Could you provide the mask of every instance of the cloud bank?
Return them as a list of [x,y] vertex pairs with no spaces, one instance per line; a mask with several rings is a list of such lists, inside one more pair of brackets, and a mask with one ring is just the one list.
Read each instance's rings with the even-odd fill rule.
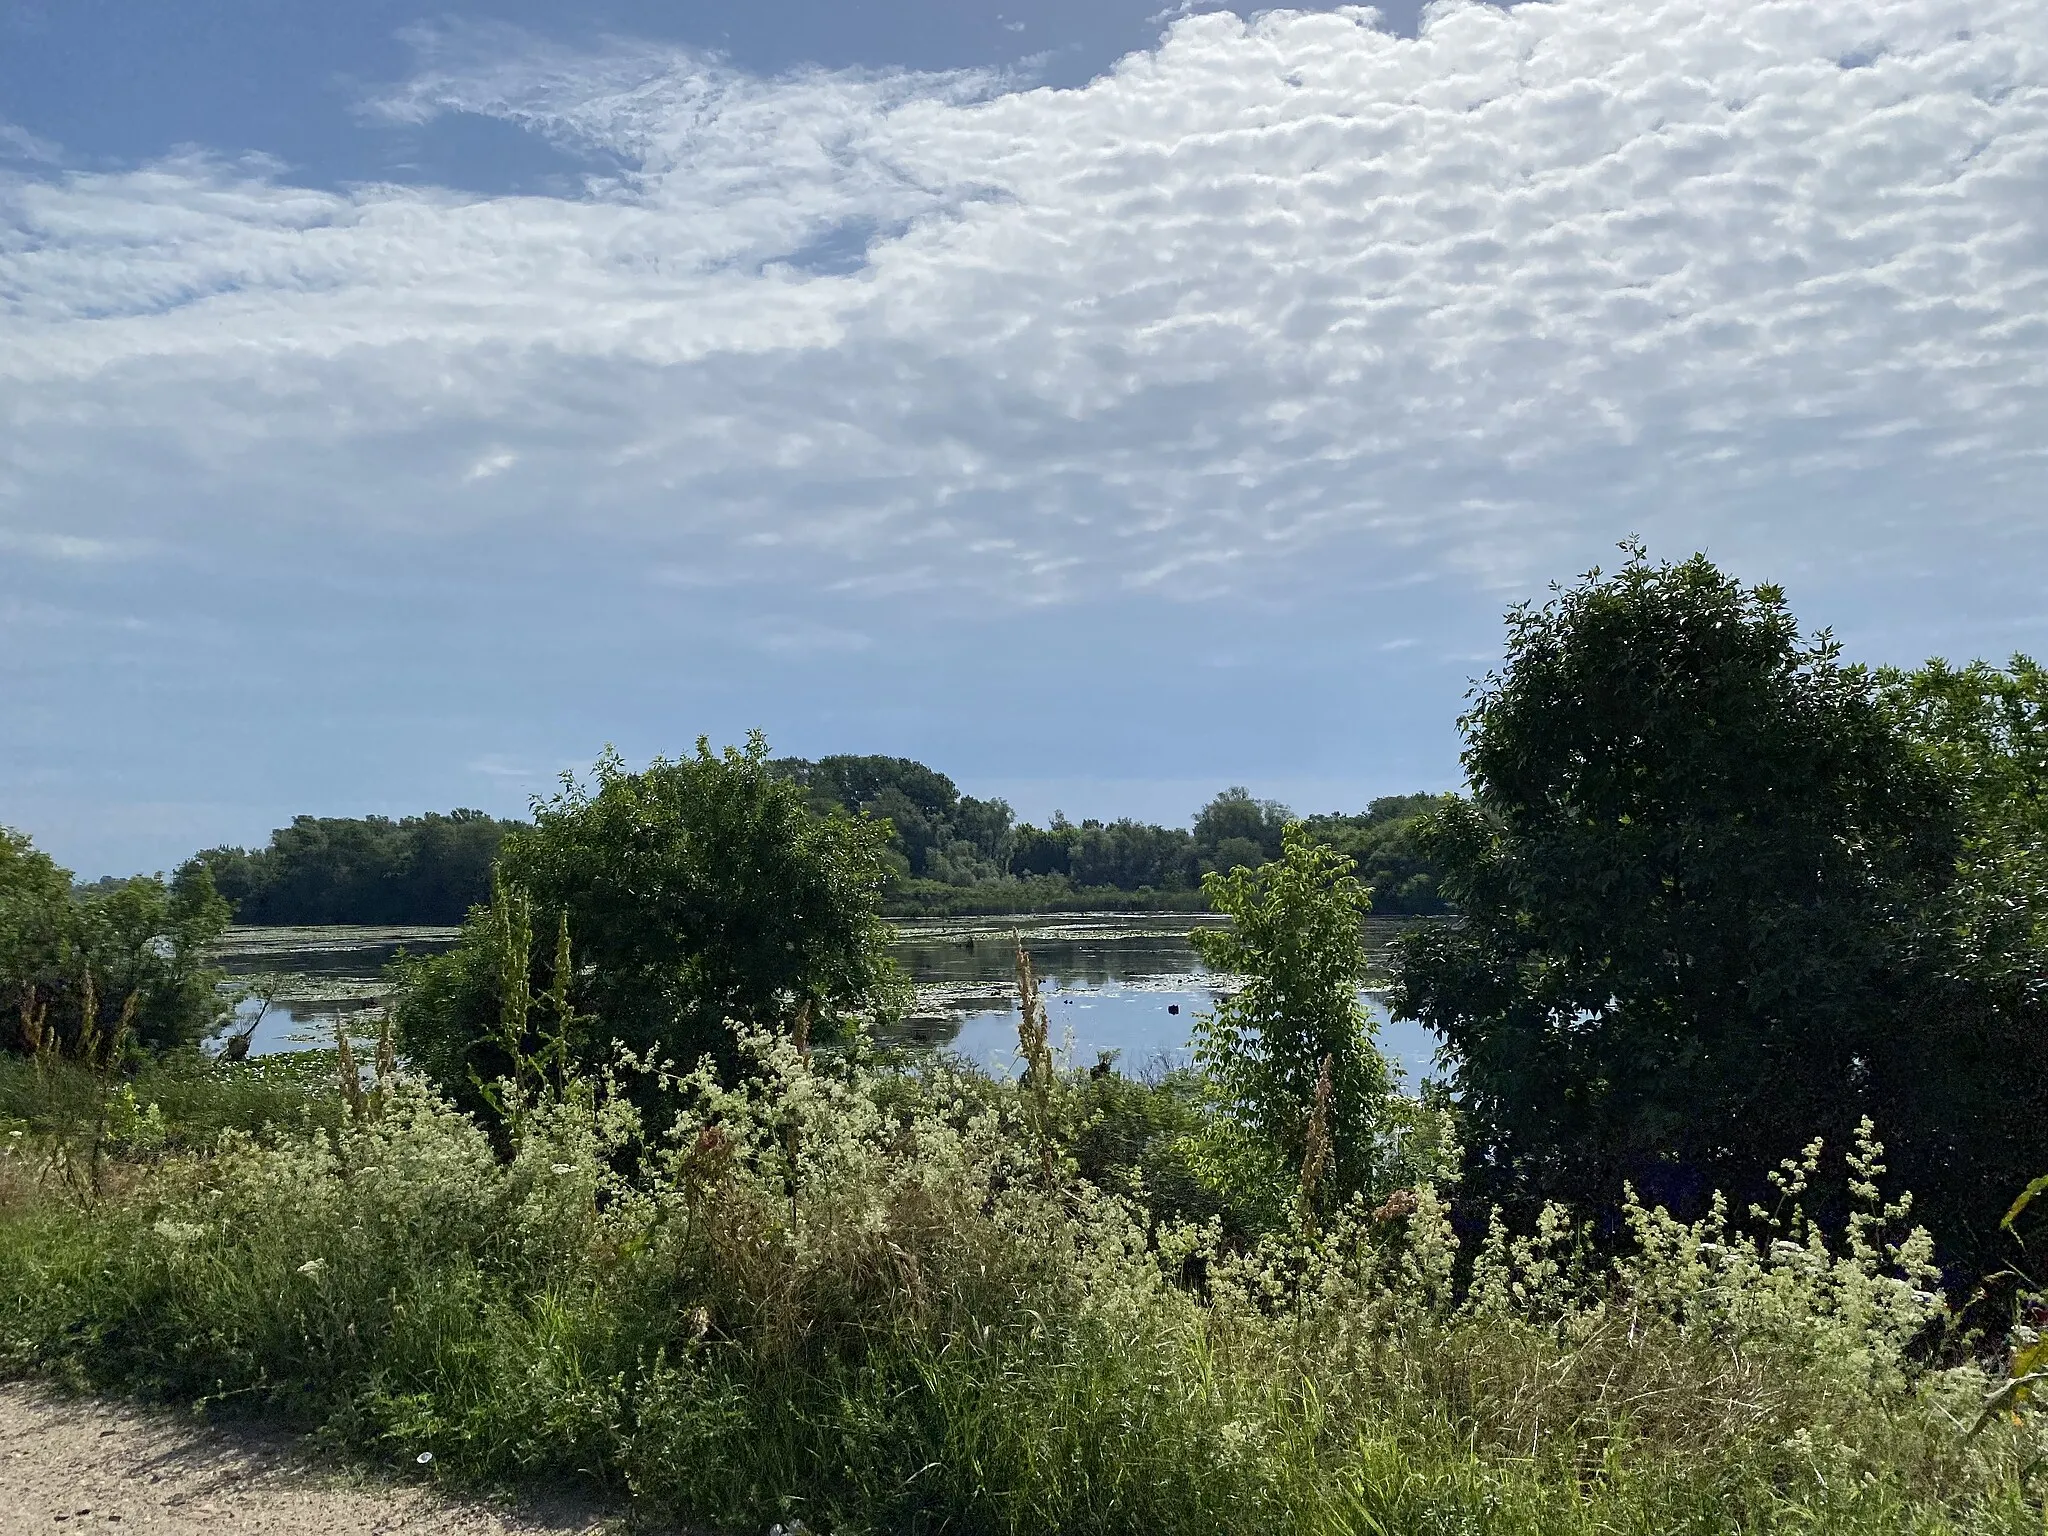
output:
[[[998,75],[822,72],[754,79],[691,53],[620,43],[578,54],[499,32],[420,33],[418,74],[362,108],[367,125],[473,112],[511,121],[599,165],[577,198],[477,197],[389,184],[317,193],[264,158],[181,157],[117,174],[0,164],[0,521],[10,550],[70,558],[139,541],[202,546],[280,527],[438,537],[543,522],[660,550],[659,581],[753,579],[892,600],[906,590],[1025,601],[1322,589],[1357,576],[1447,571],[1512,586],[1615,527],[1907,569],[1938,565],[1962,542],[2040,534],[2048,431],[2048,15],[2035,0],[1558,0],[1511,9],[1439,4],[1413,41],[1379,31],[1369,11],[1193,16],[1083,90],[1028,89]],[[842,642],[806,629],[766,642],[800,650]]]

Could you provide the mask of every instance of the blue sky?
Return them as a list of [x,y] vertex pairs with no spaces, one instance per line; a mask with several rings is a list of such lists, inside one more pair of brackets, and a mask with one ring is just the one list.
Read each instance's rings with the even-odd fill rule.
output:
[[1022,811],[1185,818],[1215,786],[1241,781],[1308,811],[1457,781],[1455,715],[1498,651],[1501,609],[1643,537],[1659,555],[1703,548],[1878,662],[2041,649],[2048,399],[2048,17],[2035,0],[1614,0],[1253,14],[1142,3],[871,3],[423,7],[0,1],[0,815],[86,874],[163,866],[213,841],[257,841],[288,815],[476,805],[507,812],[612,741],[634,759],[763,726],[779,752],[905,752]]

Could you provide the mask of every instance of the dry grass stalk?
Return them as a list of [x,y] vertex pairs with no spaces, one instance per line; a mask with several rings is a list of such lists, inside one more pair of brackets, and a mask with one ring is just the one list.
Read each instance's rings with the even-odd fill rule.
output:
[[1016,972],[1020,1006],[1019,1025],[1019,1045],[1026,1071],[1027,1104],[1039,1144],[1042,1168],[1048,1183],[1053,1180],[1055,1161],[1051,1132],[1054,1065],[1050,1046],[1047,1016],[1032,962],[1019,933],[1016,937]]
[[81,991],[81,1019],[78,1043],[78,1055],[81,1060],[90,1062],[97,1051],[99,1043],[98,1012],[98,999],[93,975],[89,967],[84,970]]
[[1327,1166],[1331,1150],[1330,1107],[1332,1084],[1333,1056],[1325,1053],[1320,1065],[1306,1137],[1299,1181],[1299,1215],[1304,1229],[1314,1230],[1316,1191]]
[[336,1033],[338,1060],[337,1069],[338,1084],[351,1118],[359,1122],[366,1117],[368,1107],[359,1067],[344,1023],[336,1022]]

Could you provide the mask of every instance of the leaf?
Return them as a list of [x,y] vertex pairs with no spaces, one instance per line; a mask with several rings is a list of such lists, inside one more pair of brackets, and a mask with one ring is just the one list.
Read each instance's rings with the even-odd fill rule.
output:
[[2033,1180],[2022,1192],[2013,1203],[2000,1223],[2002,1229],[2011,1230],[2015,1221],[2038,1195],[2048,1192],[2048,1175],[2044,1175]]

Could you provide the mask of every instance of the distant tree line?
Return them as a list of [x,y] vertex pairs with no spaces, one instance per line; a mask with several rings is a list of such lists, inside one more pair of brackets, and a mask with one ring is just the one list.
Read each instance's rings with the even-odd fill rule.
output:
[[447,814],[431,813],[394,820],[379,816],[355,818],[301,816],[276,831],[263,849],[216,847],[196,856],[240,923],[267,925],[448,925],[462,922],[471,908],[489,899],[491,869],[506,831],[519,823],[496,819],[478,810],[459,809]]
[[[885,907],[893,916],[1066,909],[1203,910],[1203,875],[1259,866],[1278,858],[1289,808],[1234,785],[1211,798],[1186,829],[1131,819],[1071,821],[1057,812],[1045,827],[1018,822],[1006,801],[963,795],[949,776],[913,759],[880,755],[837,755],[818,759],[772,758],[764,771],[798,789],[814,815],[840,812],[888,824],[882,853],[887,879]],[[240,923],[259,925],[453,925],[490,898],[491,869],[506,833],[527,823],[463,809],[405,817],[297,817],[260,848],[216,847],[196,855]],[[1415,794],[1376,798],[1363,813],[1311,815],[1305,823],[1313,840],[1346,853],[1383,915],[1445,912],[1435,867],[1421,851],[1414,830],[1440,797]]]
[[[1282,830],[1294,816],[1286,806],[1236,785],[1219,792],[1186,829],[1131,819],[1071,821],[1057,812],[1045,827],[1017,822],[1007,802],[961,795],[951,778],[917,761],[899,757],[842,755],[817,760],[777,759],[773,770],[803,786],[820,813],[836,809],[889,821],[893,834],[885,855],[895,876],[888,903],[894,912],[1048,909],[1071,905],[1201,907],[1204,874],[1259,867],[1281,856]],[[1437,796],[1417,794],[1378,798],[1362,813],[1315,815],[1305,821],[1312,839],[1348,854],[1380,913],[1425,914],[1446,911],[1435,869],[1414,836],[1420,817],[1439,802]]]

